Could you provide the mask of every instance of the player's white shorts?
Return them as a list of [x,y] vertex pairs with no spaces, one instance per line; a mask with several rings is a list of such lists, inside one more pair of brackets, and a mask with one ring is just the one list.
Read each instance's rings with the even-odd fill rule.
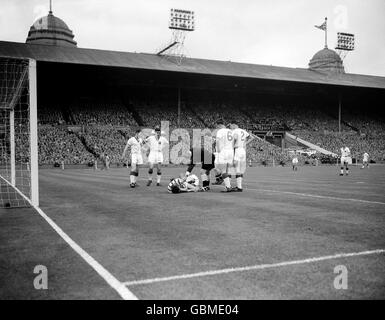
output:
[[234,153],[233,149],[223,149],[222,151],[218,153],[215,159],[215,166],[216,168],[224,173],[228,169],[227,173],[231,175],[235,173],[231,172],[234,170],[233,165]]
[[217,154],[215,161],[216,164],[221,165],[231,164],[233,163],[234,155],[233,149],[223,149],[222,151]]
[[352,158],[350,157],[346,157],[342,156],[341,159],[341,165],[346,164],[352,164]]
[[293,165],[297,165],[298,164],[298,160],[297,159],[293,159],[292,162]]
[[131,164],[142,165],[143,163],[143,161],[142,154],[136,153],[132,153],[131,156]]
[[148,162],[151,163],[157,164],[158,163],[163,163],[163,153],[161,152],[150,152],[149,156],[148,157]]
[[247,165],[246,156],[246,150],[243,148],[236,148],[235,151],[234,155],[235,171],[236,173],[243,174],[246,170]]

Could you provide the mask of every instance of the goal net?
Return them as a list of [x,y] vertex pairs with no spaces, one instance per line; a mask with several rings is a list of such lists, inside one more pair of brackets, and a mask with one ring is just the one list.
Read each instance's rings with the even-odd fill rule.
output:
[[32,60],[13,59],[0,57],[0,208],[12,208],[23,207],[33,205],[38,205],[37,136],[36,93],[36,62]]

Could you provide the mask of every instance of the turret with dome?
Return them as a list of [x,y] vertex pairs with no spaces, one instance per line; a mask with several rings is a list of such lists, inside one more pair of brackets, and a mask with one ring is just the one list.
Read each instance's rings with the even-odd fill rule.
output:
[[309,63],[309,69],[311,70],[323,72],[328,73],[345,73],[343,62],[340,56],[334,51],[328,48],[327,43],[327,17],[325,17],[325,22],[319,26],[315,25],[315,27],[324,31],[325,33],[325,47],[321,50],[316,53],[312,58]]
[[323,72],[340,73],[345,73],[343,62],[340,56],[333,50],[329,49],[325,46],[325,48],[317,52],[309,62],[309,69]]
[[57,17],[53,15],[52,8],[52,4],[50,0],[50,9],[48,15],[40,18],[32,25],[29,31],[26,43],[33,44],[40,44],[62,46],[73,47],[77,47],[77,43],[73,40],[74,36],[72,32],[64,21]]

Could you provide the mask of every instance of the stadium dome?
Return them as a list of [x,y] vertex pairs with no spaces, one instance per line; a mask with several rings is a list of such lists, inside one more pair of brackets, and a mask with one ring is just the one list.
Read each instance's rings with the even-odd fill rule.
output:
[[26,43],[37,44],[54,45],[59,46],[76,47],[77,43],[73,40],[74,36],[72,32],[64,21],[57,17],[53,15],[52,11],[50,10],[48,15],[40,18],[32,25],[29,31]]
[[339,55],[334,51],[325,47],[325,48],[317,52],[309,62],[309,69],[324,72],[345,73],[343,62]]

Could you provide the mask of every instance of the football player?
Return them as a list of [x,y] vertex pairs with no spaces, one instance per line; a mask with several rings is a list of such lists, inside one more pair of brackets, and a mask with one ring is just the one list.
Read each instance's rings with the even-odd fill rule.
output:
[[132,137],[128,140],[123,152],[123,153],[121,158],[123,162],[128,149],[131,148],[131,162],[130,183],[130,187],[133,188],[137,186],[137,184],[136,183],[139,171],[139,165],[143,164],[142,152],[141,147],[143,143],[143,141],[140,137],[141,130],[139,129],[138,129],[133,137]]
[[235,174],[237,186],[232,190],[236,192],[243,192],[242,184],[243,176],[246,170],[246,146],[247,138],[251,135],[247,131],[240,128],[235,124],[231,124],[230,128],[232,129],[234,149],[233,171],[235,171]]
[[215,159],[215,167],[222,173],[222,177],[224,181],[226,189],[221,192],[232,192],[231,184],[229,174],[229,167],[233,164],[234,156],[234,144],[232,130],[225,127],[223,120],[217,120],[217,128],[218,130],[216,134],[216,147],[217,155]]
[[369,155],[366,151],[363,155],[363,162],[362,169],[366,168],[364,167],[368,168],[369,166]]
[[160,128],[156,127],[152,135],[146,138],[144,142],[148,144],[150,149],[150,152],[148,157],[149,167],[148,173],[149,175],[148,179],[147,186],[150,186],[152,182],[152,178],[154,165],[156,165],[157,169],[157,186],[160,186],[161,176],[161,165],[163,162],[163,149],[168,143],[167,139],[162,136]]
[[206,148],[202,147],[200,148],[191,148],[189,152],[190,160],[190,165],[189,163],[185,176],[189,176],[196,165],[196,164],[201,163],[201,171],[200,171],[202,183],[202,191],[206,191],[210,190],[210,174],[211,170],[214,170],[216,178],[216,184],[222,184],[223,180],[220,173],[215,168],[215,157],[214,153]]
[[296,155],[295,154],[292,160],[292,167],[293,171],[297,171],[298,169],[298,156]]
[[[197,176],[193,174],[190,174],[189,176],[182,178],[183,177],[177,178],[171,179],[171,180],[168,186],[168,192],[171,193],[195,192],[201,191],[200,187],[199,186],[199,180]],[[183,175],[182,173],[181,176]]]
[[340,176],[343,176],[344,174],[344,168],[345,166],[345,170],[347,176],[349,172],[348,164],[351,163],[351,156],[350,149],[346,146],[341,148],[341,167]]

